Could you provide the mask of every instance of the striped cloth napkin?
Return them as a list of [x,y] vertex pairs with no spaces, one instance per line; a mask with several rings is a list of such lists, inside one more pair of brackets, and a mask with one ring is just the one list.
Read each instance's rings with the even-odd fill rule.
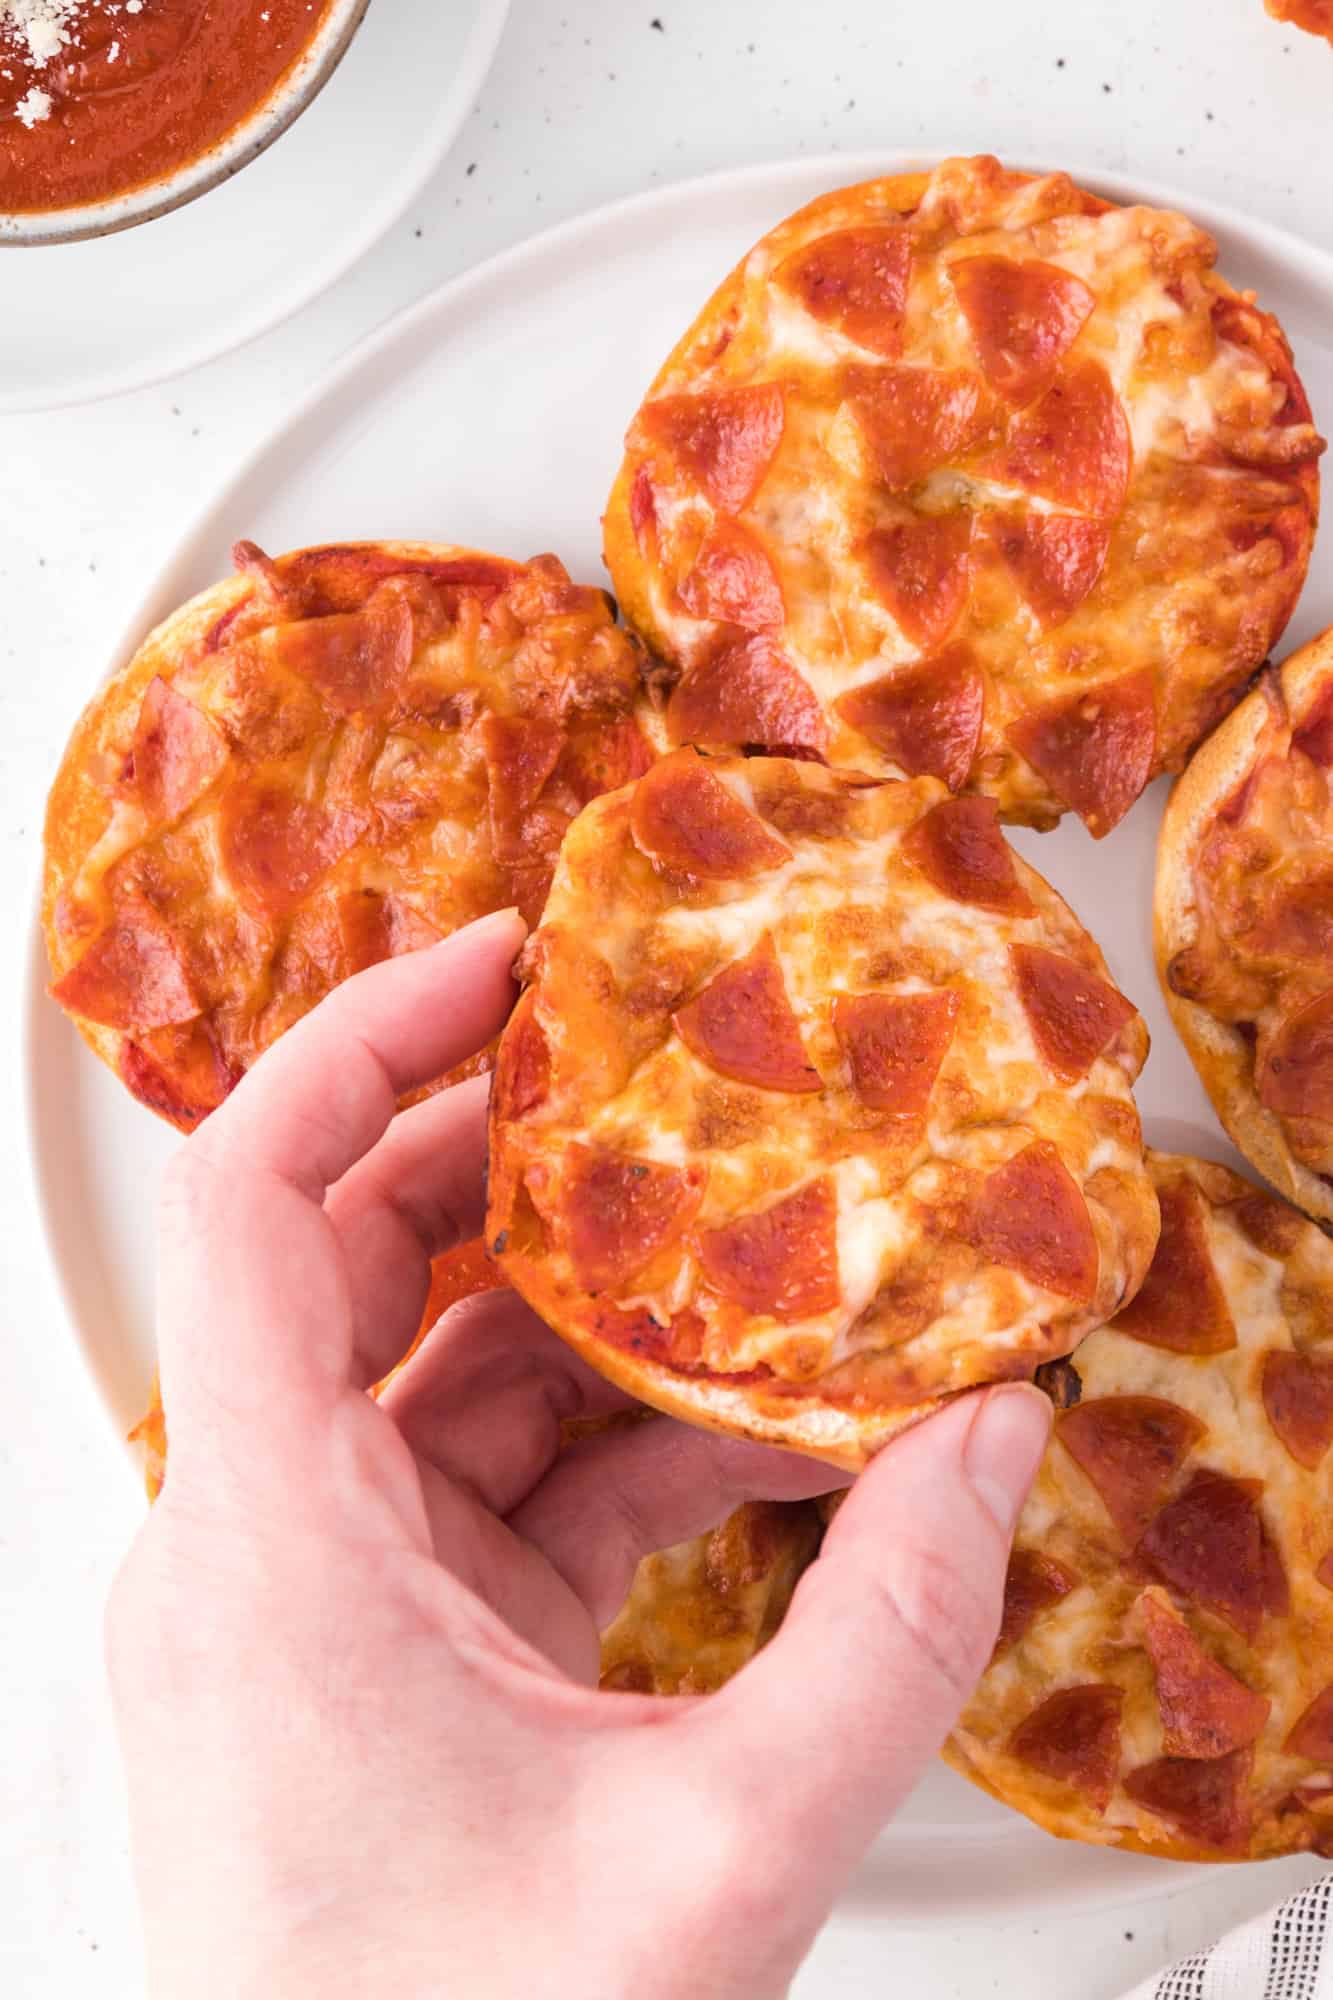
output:
[[1331,1873],[1223,1938],[1209,1950],[1194,1955],[1137,1986],[1123,2000],[1333,2000],[1333,1877]]

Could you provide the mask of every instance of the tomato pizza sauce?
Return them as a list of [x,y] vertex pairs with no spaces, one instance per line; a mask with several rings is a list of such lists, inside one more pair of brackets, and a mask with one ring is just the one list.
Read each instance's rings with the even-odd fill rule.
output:
[[174,171],[217,144],[266,99],[307,46],[328,10],[329,0],[0,0],[0,212],[31,213],[79,205],[120,195]]

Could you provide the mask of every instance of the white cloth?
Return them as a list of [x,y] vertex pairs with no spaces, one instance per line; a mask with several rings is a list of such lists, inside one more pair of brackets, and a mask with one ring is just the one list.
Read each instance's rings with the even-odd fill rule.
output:
[[1138,1986],[1122,2000],[1333,2000],[1333,1877],[1332,1873],[1221,1939],[1210,1950],[1193,1955]]

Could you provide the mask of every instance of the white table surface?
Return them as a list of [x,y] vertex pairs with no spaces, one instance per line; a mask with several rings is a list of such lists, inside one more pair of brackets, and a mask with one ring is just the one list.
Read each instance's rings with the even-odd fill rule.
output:
[[[36,872],[42,799],[68,728],[141,588],[195,508],[313,377],[357,336],[440,280],[553,221],[657,182],[792,153],[908,146],[985,150],[1139,174],[1225,200],[1333,246],[1327,128],[1333,50],[1266,19],[1260,0],[1086,0],[1066,9],[1035,0],[954,0],[910,7],[880,0],[517,0],[494,72],[451,158],[393,234],[335,290],[259,344],[178,381],[107,405],[0,423],[0,849],[15,901],[0,927],[1,1112],[13,1137],[0,1151],[0,1279],[4,1307],[0,1479],[0,1986],[4,2000],[128,2000],[141,1990],[120,1781],[100,1671],[100,1605],[141,1513],[139,1489],[86,1379],[47,1272],[25,1182],[17,1053],[28,891]],[[1163,1959],[1191,1951],[1310,1874],[1304,1862],[1219,1872],[1206,1886],[1099,1917],[921,1932],[837,1918],[797,1983],[801,2000],[846,1994],[912,1995],[914,2000],[1108,2000]],[[22,312],[21,257],[7,252],[0,266],[0,311]]]

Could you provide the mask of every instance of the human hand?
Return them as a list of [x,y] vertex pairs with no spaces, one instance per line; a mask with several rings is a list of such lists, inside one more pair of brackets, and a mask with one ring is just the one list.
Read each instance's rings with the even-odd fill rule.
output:
[[351,980],[272,1049],[169,1169],[160,1211],[159,1350],[171,1449],[169,1481],[119,1576],[107,1619],[111,1675],[126,1761],[151,1992],[159,2000],[344,2000],[344,1996],[768,1996],[783,1992],[854,1863],[938,1747],[985,1662],[996,1632],[1010,1530],[1048,1435],[1046,1399],[1018,1386],[965,1398],[886,1449],[854,1487],[775,1640],[727,1689],[701,1701],[596,1692],[597,1632],[619,1606],[640,1555],[708,1529],[744,1499],[806,1497],[839,1483],[826,1465],[655,1419],[559,1450],[561,1420],[621,1408],[625,1402],[507,1292],[477,1297],[450,1311],[377,1402],[362,1392],[405,1352],[426,1298],[429,1258],[481,1227],[486,1081],[478,1078],[395,1116],[395,1098],[484,1045],[508,1012],[521,923],[505,914]]

